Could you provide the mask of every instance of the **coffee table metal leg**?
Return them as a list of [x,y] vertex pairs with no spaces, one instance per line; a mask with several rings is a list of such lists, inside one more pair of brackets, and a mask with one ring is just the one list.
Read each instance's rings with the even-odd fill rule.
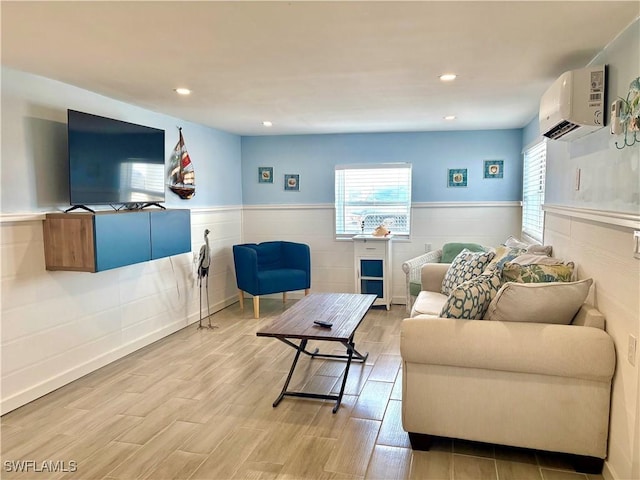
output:
[[283,398],[290,382],[301,352],[305,351],[307,343],[307,339],[302,339],[300,344],[297,348],[296,354],[285,383],[280,395],[278,397],[273,404],[273,408],[277,406]]
[[352,342],[349,342],[349,346],[352,348],[348,348],[347,362],[342,383],[340,391],[334,407],[332,411],[335,414],[340,406],[347,380],[351,362],[353,357],[354,346]]

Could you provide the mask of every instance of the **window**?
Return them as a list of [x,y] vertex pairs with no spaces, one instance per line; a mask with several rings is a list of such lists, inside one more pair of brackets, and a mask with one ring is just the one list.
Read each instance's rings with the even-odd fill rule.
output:
[[336,232],[337,236],[349,237],[363,232],[370,233],[378,226],[383,224],[395,235],[410,235],[411,181],[411,164],[379,164],[377,165],[347,165],[335,167],[335,192]]
[[523,235],[530,237],[534,240],[542,243],[543,239],[544,223],[544,213],[542,209],[542,205],[544,201],[545,189],[546,163],[546,140],[527,148],[524,152],[523,181],[523,196],[522,229]]

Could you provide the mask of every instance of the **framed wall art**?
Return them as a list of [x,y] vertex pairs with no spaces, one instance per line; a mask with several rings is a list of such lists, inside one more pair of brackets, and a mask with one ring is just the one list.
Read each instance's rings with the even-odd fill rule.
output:
[[299,191],[299,174],[285,174],[284,177],[284,190],[287,191]]
[[504,160],[484,160],[484,179],[495,178],[503,178]]
[[258,178],[259,183],[273,183],[273,167],[258,167],[258,174],[259,180]]
[[462,169],[448,169],[448,187],[467,187],[468,172],[466,168]]

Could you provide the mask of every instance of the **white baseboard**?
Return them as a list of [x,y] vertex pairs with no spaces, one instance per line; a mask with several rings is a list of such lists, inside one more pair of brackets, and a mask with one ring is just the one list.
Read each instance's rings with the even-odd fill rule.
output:
[[[5,414],[74,381],[138,350],[198,321],[199,321],[199,313],[190,314],[186,319],[181,319],[122,346],[100,355],[84,363],[50,378],[40,383],[8,397],[0,399],[0,416]],[[232,296],[211,306],[211,311],[216,312],[238,301],[237,296]]]

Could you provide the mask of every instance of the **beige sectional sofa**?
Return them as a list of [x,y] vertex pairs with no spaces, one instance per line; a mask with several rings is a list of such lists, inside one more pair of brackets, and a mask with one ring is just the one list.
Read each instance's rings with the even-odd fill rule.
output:
[[[537,321],[519,321],[519,309],[511,307],[511,321],[479,320],[462,320],[438,317],[448,297],[439,292],[449,264],[427,263],[421,269],[422,290],[412,307],[411,316],[403,321],[401,333],[401,352],[403,364],[402,421],[414,448],[423,449],[426,436],[439,436],[572,454],[583,461],[583,471],[601,471],[603,459],[607,456],[607,446],[611,383],[615,365],[614,343],[604,329],[604,317],[598,310],[586,304],[581,306],[570,324],[556,324],[554,318],[541,318]],[[519,285],[505,290],[504,297],[526,288],[527,299],[522,302],[522,313],[532,301],[544,302],[550,288],[536,289]]]

